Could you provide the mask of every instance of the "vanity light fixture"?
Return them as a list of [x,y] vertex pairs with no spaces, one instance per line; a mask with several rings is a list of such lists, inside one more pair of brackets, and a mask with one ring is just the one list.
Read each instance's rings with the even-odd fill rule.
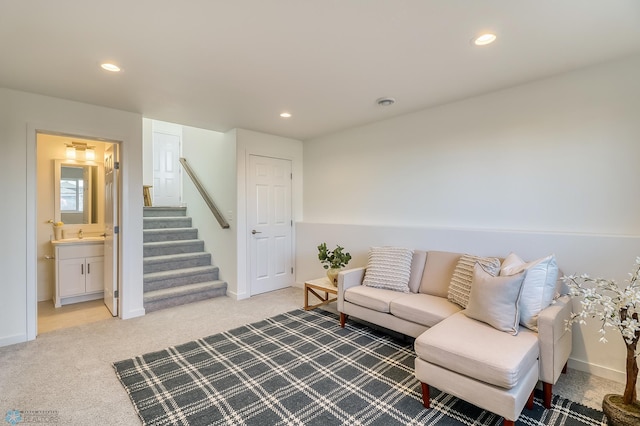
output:
[[87,149],[85,151],[85,160],[90,161],[94,161],[95,159],[95,148],[93,147],[87,147]]
[[472,40],[473,44],[477,45],[478,46],[484,46],[492,43],[496,40],[497,36],[495,34],[491,33],[485,33],[477,37]]
[[284,118],[288,118],[292,117],[292,114],[287,112],[284,112],[280,114],[280,117]]
[[101,66],[104,70],[112,72],[120,72],[121,70],[121,68],[114,64],[110,63],[102,63]]
[[65,155],[67,159],[76,159],[76,149],[74,145],[67,145],[66,148]]
[[81,142],[76,142],[74,141],[66,145],[66,159],[76,159],[79,151],[84,153],[84,160],[89,161],[94,161],[96,157],[95,154],[95,146],[88,146],[87,143]]

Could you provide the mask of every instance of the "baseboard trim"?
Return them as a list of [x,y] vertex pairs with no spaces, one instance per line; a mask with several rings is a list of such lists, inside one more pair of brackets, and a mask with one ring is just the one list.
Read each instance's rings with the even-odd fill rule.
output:
[[132,311],[123,312],[121,318],[124,320],[144,316],[146,312],[144,308],[138,308],[140,309],[130,310]]
[[569,358],[568,363],[568,367],[576,370],[586,372],[595,376],[601,377],[606,379],[615,381],[621,383],[625,383],[626,379],[626,374],[625,372],[612,369],[611,368],[589,363],[582,360],[572,359],[574,358]]
[[15,334],[17,335],[8,336],[0,338],[0,347],[12,345],[18,343],[22,343],[28,341],[27,336],[26,334]]

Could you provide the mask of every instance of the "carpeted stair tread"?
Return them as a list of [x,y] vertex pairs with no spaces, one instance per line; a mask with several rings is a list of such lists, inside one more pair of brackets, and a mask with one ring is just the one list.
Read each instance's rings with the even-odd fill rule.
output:
[[211,272],[217,273],[219,267],[213,266],[200,266],[198,267],[184,268],[176,270],[163,271],[150,273],[143,275],[145,281],[153,279],[163,279],[176,278],[198,274],[202,273]]
[[143,213],[143,217],[167,217],[186,216],[186,207],[144,207]]
[[175,241],[197,239],[198,235],[198,231],[197,228],[160,228],[156,229],[148,229],[143,232],[143,243],[152,242],[171,241]]
[[164,271],[211,265],[211,255],[207,252],[193,252],[191,253],[184,253],[165,255],[146,257],[143,260],[143,266],[145,274]]
[[146,247],[168,246],[175,245],[186,245],[198,242],[202,241],[197,239],[192,239],[190,240],[168,241],[160,241],[144,243],[142,244]]
[[204,244],[203,240],[194,239],[190,240],[160,241],[143,243],[143,249],[144,257],[156,256],[173,254],[186,253],[200,252],[204,251]]
[[226,296],[227,282],[216,280],[195,284],[190,284],[182,286],[147,292],[144,295],[144,306],[147,313],[159,310],[218,297]]
[[147,292],[144,295],[144,302],[151,302],[166,299],[177,296],[202,292],[206,290],[226,288],[227,284],[225,281],[217,280],[213,281],[209,281],[200,283],[189,284],[181,286]]
[[203,257],[210,257],[210,254],[206,252],[197,252],[193,253],[184,253],[167,255],[153,256],[144,258],[144,264],[150,263],[148,264],[159,263],[168,262],[168,261],[185,259]]
[[177,232],[193,231],[197,231],[197,228],[189,227],[177,227],[173,228],[148,228],[143,230],[143,234],[159,234]]
[[156,229],[177,228],[184,227],[189,229],[192,225],[192,218],[184,216],[179,217],[148,217],[144,218],[143,223],[143,229]]

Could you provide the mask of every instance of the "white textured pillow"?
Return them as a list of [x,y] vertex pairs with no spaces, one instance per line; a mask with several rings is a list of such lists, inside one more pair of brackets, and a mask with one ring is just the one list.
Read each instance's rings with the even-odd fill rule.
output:
[[392,290],[406,293],[410,292],[408,284],[410,278],[413,250],[397,247],[372,247],[370,250],[363,285],[378,288]]
[[493,276],[497,276],[500,270],[500,261],[496,258],[487,258],[469,255],[466,254],[461,256],[456,265],[450,283],[447,296],[448,300],[457,304],[464,308],[468,307],[467,306],[471,289],[474,266],[478,262],[486,272]]
[[517,335],[520,316],[518,306],[524,279],[524,272],[509,276],[491,276],[477,263],[474,268],[473,281],[468,306],[464,312],[467,317],[484,322],[501,331],[508,332],[513,335]]
[[524,326],[534,331],[538,332],[537,322],[539,314],[541,311],[550,305],[555,295],[558,275],[558,266],[554,255],[552,255],[527,263],[514,253],[510,253],[505,259],[501,267],[500,276],[508,276],[520,273],[526,271],[520,302],[520,323]]

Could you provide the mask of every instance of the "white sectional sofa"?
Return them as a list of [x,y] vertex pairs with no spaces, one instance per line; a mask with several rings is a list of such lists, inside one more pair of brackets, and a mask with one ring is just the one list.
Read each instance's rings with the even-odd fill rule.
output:
[[[452,286],[461,273],[461,263],[475,260],[461,253],[413,250],[410,256],[410,268],[404,272],[409,275],[406,289],[377,288],[371,279],[366,283],[367,268],[363,267],[342,271],[338,278],[338,308],[342,327],[351,316],[415,338],[416,361],[415,374],[422,384],[424,406],[429,408],[429,385],[451,394],[504,417],[506,426],[514,423],[525,405],[532,405],[534,388],[539,380],[543,383],[544,405],[550,408],[552,387],[565,369],[571,349],[571,336],[564,325],[571,313],[571,304],[561,285],[556,283],[558,273],[557,265],[553,276],[554,258],[527,264],[512,255],[497,261],[503,275],[507,272],[520,272],[510,276],[489,276],[481,266],[473,266],[473,277],[462,277],[472,281],[464,309]],[[505,292],[505,301],[517,286],[516,319],[514,325],[501,329],[492,317],[506,314],[508,323],[512,303],[498,309],[492,307]],[[546,288],[530,288],[533,279],[554,280],[546,283]],[[369,265],[372,278],[379,270],[374,273],[370,253]],[[545,291],[544,301],[536,300]],[[549,296],[549,285],[555,294]],[[387,276],[397,273],[389,269]],[[537,309],[530,313],[532,303]],[[518,323],[524,322],[529,328]]]

